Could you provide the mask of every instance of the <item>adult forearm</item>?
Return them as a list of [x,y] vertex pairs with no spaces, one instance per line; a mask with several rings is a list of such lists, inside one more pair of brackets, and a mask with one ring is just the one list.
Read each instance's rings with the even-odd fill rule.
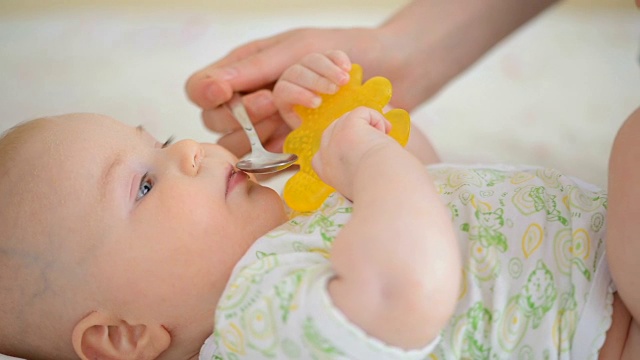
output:
[[[391,59],[387,64],[396,69],[389,69],[389,75],[394,85],[401,92],[396,95],[401,101],[399,106],[411,108],[429,98],[453,78],[466,69],[502,39],[556,1],[554,0],[518,1],[508,0],[414,0],[384,23],[380,28],[385,46]],[[412,81],[416,85],[406,88],[401,84]],[[406,77],[418,78],[418,80],[407,79]]]

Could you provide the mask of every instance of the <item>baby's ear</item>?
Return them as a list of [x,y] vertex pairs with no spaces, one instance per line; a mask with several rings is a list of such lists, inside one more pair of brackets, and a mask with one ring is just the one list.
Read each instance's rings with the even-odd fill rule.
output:
[[155,359],[169,347],[171,339],[169,332],[160,324],[151,325],[141,324],[132,325],[123,320],[98,311],[93,311],[77,323],[73,329],[72,341],[76,354],[83,360],[95,359],[116,360],[141,359]]

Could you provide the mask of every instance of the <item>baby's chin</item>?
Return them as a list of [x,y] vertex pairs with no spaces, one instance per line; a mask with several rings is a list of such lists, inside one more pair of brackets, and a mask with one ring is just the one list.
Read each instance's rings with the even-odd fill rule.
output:
[[281,208],[284,212],[284,205],[283,201],[281,197],[275,189],[267,185],[262,184],[254,178],[255,179],[249,179],[248,184],[247,182],[248,187],[247,191],[249,195],[254,198],[262,197],[266,197],[269,204],[273,207],[273,211],[279,211]]

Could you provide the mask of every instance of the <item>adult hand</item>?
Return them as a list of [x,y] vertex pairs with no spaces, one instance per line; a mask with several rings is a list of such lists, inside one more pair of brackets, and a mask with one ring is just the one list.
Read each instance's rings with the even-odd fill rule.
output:
[[[249,151],[249,145],[239,125],[226,108],[221,106],[230,99],[233,92],[246,93],[242,100],[256,127],[258,134],[268,150],[281,151],[283,142],[290,129],[278,115],[271,90],[276,81],[285,70],[308,54],[314,52],[323,52],[335,49],[344,49],[356,62],[375,64],[375,51],[380,47],[376,29],[352,29],[295,29],[267,38],[250,42],[235,49],[218,61],[193,74],[186,83],[187,96],[197,105],[203,109],[202,118],[206,127],[215,132],[224,134],[219,142],[239,157]],[[364,67],[375,75],[377,70],[370,65]]]
[[375,54],[379,48],[379,40],[376,29],[351,28],[347,29],[322,29],[306,28],[292,30],[263,39],[250,42],[233,50],[226,56],[192,75],[187,82],[186,89],[189,98],[204,110],[211,110],[226,102],[230,99],[232,92],[252,92],[259,89],[270,89],[285,69],[299,61],[304,56],[313,52],[323,53],[327,51],[337,49],[345,51],[354,62],[372,64],[376,58]]

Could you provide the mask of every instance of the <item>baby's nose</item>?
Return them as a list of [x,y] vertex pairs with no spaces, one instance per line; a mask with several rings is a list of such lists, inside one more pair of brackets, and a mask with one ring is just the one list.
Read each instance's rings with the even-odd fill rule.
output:
[[168,149],[175,158],[178,164],[180,171],[191,176],[195,176],[198,172],[201,162],[204,157],[204,150],[200,143],[193,140],[182,140],[172,145]]

